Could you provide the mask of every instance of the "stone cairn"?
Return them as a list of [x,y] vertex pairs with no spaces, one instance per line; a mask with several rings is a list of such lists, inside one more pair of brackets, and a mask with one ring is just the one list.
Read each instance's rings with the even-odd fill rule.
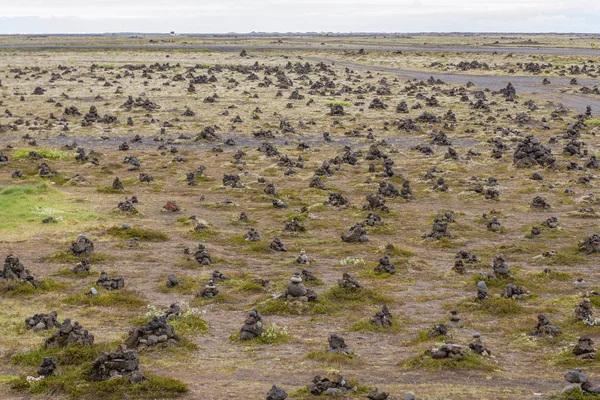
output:
[[312,281],[316,281],[318,280],[316,276],[314,276],[310,270],[305,269],[303,270],[302,270],[300,275],[303,281],[306,282]]
[[353,353],[352,349],[346,344],[344,338],[337,334],[333,332],[328,339],[329,346],[328,353],[337,353],[347,355],[349,355]]
[[315,376],[312,381],[307,387],[308,390],[312,395],[319,396],[323,394],[331,396],[338,396],[343,395],[349,391],[354,392],[358,389],[352,386],[343,378],[341,374],[335,374],[328,377]]
[[176,334],[173,326],[167,323],[167,318],[163,315],[153,317],[148,323],[140,327],[132,329],[126,342],[127,347],[131,348],[146,347],[151,347],[161,343],[176,344],[180,339]]
[[219,270],[214,270],[211,275],[211,279],[215,282],[221,282],[225,281],[230,280],[230,278]]
[[586,296],[579,304],[574,311],[575,316],[577,320],[584,322],[585,325],[591,326],[595,326],[600,325],[600,319],[593,318],[593,313],[591,301]]
[[140,382],[144,380],[144,376],[139,370],[139,362],[135,350],[129,350],[125,345],[121,345],[114,351],[109,353],[104,352],[93,362],[91,373],[91,379],[94,381],[103,381],[111,379],[125,378],[132,383]]
[[534,330],[530,332],[530,336],[539,337],[545,337],[552,338],[558,336],[560,332],[559,328],[552,324],[548,318],[544,314],[540,314],[536,317],[538,321]]
[[391,261],[388,255],[383,256],[385,257],[380,258],[379,263],[379,265],[373,270],[377,273],[385,273],[394,274],[396,273],[396,269],[394,265]]
[[30,284],[36,288],[41,288],[41,282],[34,277],[24,266],[19,260],[18,258],[12,255],[8,255],[5,260],[4,266],[2,271],[0,271],[0,278],[9,281],[18,281]]
[[86,330],[77,322],[72,324],[70,319],[66,318],[60,326],[59,330],[45,341],[45,346],[47,349],[51,348],[64,347],[70,345],[92,346],[95,337]]
[[166,283],[166,287],[168,288],[172,288],[177,286],[181,283],[180,281],[175,274],[170,274],[167,278]]
[[25,319],[25,325],[26,329],[32,329],[35,331],[47,330],[60,327],[60,325],[57,319],[57,313],[58,312],[54,311],[48,314],[39,313],[41,314],[36,314],[32,317]]
[[69,250],[68,248],[68,253],[78,256],[87,256],[91,254],[94,250],[94,244],[87,236],[83,234],[79,234],[76,241],[71,243]]
[[359,289],[362,287],[360,283],[352,276],[348,273],[344,271],[342,278],[342,279],[338,280],[338,284],[342,289],[355,290]]
[[310,265],[311,260],[310,259],[306,254],[306,251],[303,249],[301,249],[300,254],[296,259],[296,262],[300,264]]
[[88,273],[91,269],[91,264],[89,260],[87,259],[83,259],[75,265],[71,270],[73,273],[80,274]]
[[347,231],[342,232],[341,237],[342,241],[347,243],[360,242],[367,242],[368,240],[366,229],[359,222],[353,226]]
[[212,261],[211,257],[206,248],[204,244],[199,244],[197,249],[194,254],[194,257],[199,264],[202,265],[208,265],[212,263]]
[[381,311],[376,312],[375,316],[370,321],[373,325],[382,327],[387,328],[392,326],[392,319],[393,317],[386,304],[383,304]]
[[257,338],[261,336],[264,332],[263,326],[262,317],[256,309],[253,309],[249,314],[242,327],[239,336],[240,340],[249,340]]
[[277,236],[275,236],[269,246],[273,251],[284,252],[285,252],[288,250],[287,248]]
[[509,282],[503,290],[501,294],[502,297],[515,299],[519,300],[527,298],[531,296],[526,288],[522,286],[510,283]]
[[440,347],[429,350],[433,359],[441,359],[448,358],[453,359],[459,361],[468,353],[461,345],[454,344],[449,341],[445,341],[447,342]]
[[101,286],[108,290],[115,290],[122,289],[124,286],[124,279],[122,278],[110,278],[107,274],[106,272],[102,271],[100,277],[97,281],[96,283]]
[[248,229],[250,230],[242,237],[246,240],[254,242],[260,241],[260,236],[258,232],[253,228]]
[[531,135],[521,141],[516,148],[513,157],[514,164],[518,167],[533,167],[538,165],[543,166],[554,166],[556,161],[555,157],[552,155],[552,151],[544,145],[542,145],[540,140]]
[[600,234],[594,233],[586,238],[578,244],[579,250],[588,254],[600,252]]
[[39,376],[47,377],[53,375],[55,369],[57,368],[58,358],[54,357],[44,357],[44,358],[37,372]]
[[210,279],[205,286],[199,293],[197,296],[202,297],[209,298],[213,298],[217,296],[219,292],[219,291],[216,285],[212,279]]
[[491,355],[491,351],[485,347],[485,346],[481,338],[481,334],[477,333],[476,332],[473,336],[474,340],[469,344],[469,348],[475,353],[479,355],[487,356]]
[[440,218],[436,218],[433,223],[431,232],[423,236],[423,238],[429,238],[438,240],[447,237],[452,237],[448,229],[448,223],[444,221]]
[[586,334],[581,336],[578,340],[578,342],[573,349],[572,352],[578,359],[596,359],[596,351],[594,347],[593,348],[594,342],[589,335]]
[[317,296],[315,292],[305,287],[300,273],[295,273],[287,284],[286,290],[280,298],[290,300],[305,301],[311,302],[316,301]]

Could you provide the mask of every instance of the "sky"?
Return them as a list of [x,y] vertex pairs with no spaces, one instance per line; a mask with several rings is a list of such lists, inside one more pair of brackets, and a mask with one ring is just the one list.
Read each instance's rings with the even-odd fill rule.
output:
[[167,33],[174,30],[179,33],[278,32],[563,32],[600,33],[600,0],[304,0],[38,0],[0,0],[0,34],[29,33],[90,33],[123,32]]

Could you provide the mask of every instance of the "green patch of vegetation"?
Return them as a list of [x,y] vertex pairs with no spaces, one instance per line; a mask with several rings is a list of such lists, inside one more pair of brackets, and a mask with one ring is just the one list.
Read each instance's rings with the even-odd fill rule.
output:
[[99,253],[94,252],[87,256],[81,257],[71,254],[66,251],[58,251],[49,256],[44,258],[45,261],[49,261],[55,263],[65,264],[69,264],[76,263],[80,261],[84,258],[88,259],[92,264],[99,264],[108,262],[114,260],[114,256],[105,254]]
[[110,194],[119,194],[128,193],[124,190],[116,189],[111,186],[106,186],[108,187],[99,187],[97,188],[97,192],[101,193]]
[[47,148],[28,148],[24,149],[16,149],[13,153],[13,158],[16,160],[28,158],[30,153],[34,151],[45,159],[65,159],[71,156],[71,153],[66,152],[62,151],[54,150]]
[[212,298],[208,298],[200,296],[196,296],[191,302],[192,305],[199,306],[204,306],[208,304],[219,303],[233,303],[237,300],[234,296],[229,293],[225,293],[221,290],[216,296]]
[[169,321],[170,324],[174,326],[175,330],[178,334],[201,334],[209,332],[209,327],[206,321],[198,315],[191,313],[187,312],[182,314],[182,315]]
[[119,227],[112,227],[106,232],[110,235],[124,239],[128,239],[137,238],[141,241],[160,242],[168,241],[169,239],[168,235],[162,232],[150,229],[133,227],[128,229],[122,229]]
[[352,106],[352,103],[348,101],[338,100],[330,100],[325,103],[328,105],[340,105],[345,107],[349,107]]
[[295,339],[288,332],[287,327],[281,327],[274,323],[268,328],[262,334],[256,338],[248,340],[240,340],[239,332],[234,333],[230,337],[230,342],[237,344],[244,344],[248,345],[261,344],[282,344],[289,343]]
[[591,126],[600,125],[600,118],[595,118],[593,119],[588,119],[584,121],[584,124]]
[[289,315],[318,314],[325,314],[331,311],[330,305],[318,300],[314,302],[290,301],[277,299],[270,299],[257,305],[257,309],[261,314],[268,315],[280,315],[285,316]]
[[89,380],[89,375],[91,368],[91,363],[87,362],[76,368],[70,368],[64,372],[55,374],[40,381],[30,383],[23,377],[11,384],[12,389],[29,393],[47,396],[61,394],[70,399],[108,399],[112,400],[127,399],[141,399],[174,398],[186,393],[188,389],[184,383],[174,378],[162,377],[150,374],[145,374],[145,379],[139,383],[130,383],[126,378],[121,378],[95,382]]
[[92,213],[82,204],[68,200],[64,194],[45,183],[35,185],[9,186],[0,188],[0,226],[0,231],[7,237],[16,236],[17,238],[28,237],[37,232],[41,231],[56,230],[57,224],[43,224],[42,220],[51,216],[58,221],[58,226],[68,226],[72,228],[74,224],[104,219]]
[[90,307],[98,306],[99,307],[112,307],[126,309],[136,309],[145,306],[146,302],[142,300],[134,293],[126,289],[114,290],[107,290],[99,289],[96,296],[87,295],[86,293],[81,293],[69,296],[64,299],[64,303],[70,305],[74,305]]
[[53,275],[58,276],[66,277],[79,278],[86,278],[94,275],[98,274],[92,270],[84,272],[78,273],[74,272],[69,268],[64,268],[55,272]]
[[493,371],[498,369],[484,358],[473,353],[468,353],[459,360],[450,358],[438,359],[433,359],[428,351],[425,352],[409,358],[401,363],[402,367],[410,369],[420,369],[437,371],[447,369],[477,370],[480,371]]
[[535,260],[544,265],[557,266],[573,265],[577,264],[586,263],[587,261],[586,257],[582,254],[576,246],[566,246],[559,249],[555,255],[550,257],[542,257]]
[[102,351],[109,351],[108,345],[99,346],[95,345],[91,346],[74,345],[58,348],[52,348],[48,349],[42,345],[35,349],[22,353],[16,355],[11,358],[11,363],[23,366],[32,366],[39,367],[45,357],[54,357],[58,358],[60,366],[69,365],[77,365],[83,362],[95,360]]
[[[177,277],[180,281],[179,285],[169,288],[166,285],[165,281],[161,281],[159,285],[159,290],[163,293],[177,293],[184,294],[188,295],[198,293],[200,286],[201,279],[190,276]],[[197,266],[198,264],[194,259],[193,261]]]
[[354,309],[361,308],[367,304],[380,304],[384,303],[388,304],[392,302],[392,299],[379,293],[372,289],[366,288],[350,289],[346,289],[336,285],[321,295],[324,301],[329,302],[345,309]]
[[560,353],[556,355],[549,355],[548,360],[549,364],[566,368],[585,368],[589,366],[598,365],[600,362],[600,360],[596,359],[579,359],[573,354],[571,349],[569,349]]
[[212,229],[205,229],[197,231],[194,230],[187,232],[186,236],[187,236],[192,239],[201,240],[202,240],[214,237],[219,235],[219,232],[216,231]]
[[456,310],[467,312],[477,312],[477,311],[500,317],[514,315],[521,313],[523,309],[521,305],[515,300],[502,297],[492,297],[482,301],[466,299],[458,303]]
[[600,395],[597,395],[583,392],[580,387],[576,387],[572,389],[572,390],[549,397],[554,400],[600,400]]
[[371,323],[370,319],[362,319],[348,326],[348,330],[355,332],[373,332],[384,333],[382,332],[393,333],[398,332],[402,329],[399,321],[393,321],[393,325],[390,327],[384,327],[376,325]]
[[58,292],[66,289],[68,285],[51,279],[45,279],[40,281],[41,285],[38,289],[29,283],[21,281],[8,281],[4,280],[0,281],[0,294],[14,296],[29,296],[45,292]]
[[306,358],[317,361],[324,362],[328,364],[339,365],[355,364],[359,361],[355,354],[350,354],[348,355],[340,353],[330,353],[326,351],[322,350],[317,350],[309,352],[306,356]]

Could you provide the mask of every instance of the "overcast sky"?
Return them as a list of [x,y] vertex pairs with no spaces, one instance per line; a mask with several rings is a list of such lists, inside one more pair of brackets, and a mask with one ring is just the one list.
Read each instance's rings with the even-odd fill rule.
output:
[[114,32],[162,32],[215,33],[260,31],[269,32],[303,32],[307,31],[356,32],[482,31],[491,32],[574,32],[600,33],[600,0],[249,0],[24,0],[0,0],[0,33],[91,33]]

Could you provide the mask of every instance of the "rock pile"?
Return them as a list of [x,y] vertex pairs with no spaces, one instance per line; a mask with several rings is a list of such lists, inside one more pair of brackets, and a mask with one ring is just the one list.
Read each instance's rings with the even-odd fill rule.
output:
[[586,374],[579,368],[567,372],[564,376],[565,380],[570,383],[563,389],[563,393],[571,394],[575,391],[579,392],[583,392],[581,395],[589,394],[596,395],[600,394],[600,385],[595,385],[590,382]]
[[122,278],[110,278],[106,272],[102,271],[100,277],[97,281],[96,283],[101,286],[108,290],[115,290],[122,289],[124,286],[124,279]]
[[381,311],[376,312],[375,316],[370,320],[371,324],[382,327],[392,327],[392,319],[393,317],[386,304],[383,304]]
[[596,351],[594,347],[593,348],[594,342],[589,335],[586,334],[581,336],[578,340],[578,342],[573,349],[572,352],[579,359],[596,359]]
[[539,314],[537,317],[538,321],[534,330],[530,334],[531,336],[540,337],[547,337],[552,338],[558,336],[560,332],[559,328],[552,324],[548,318],[544,314]]
[[352,349],[346,344],[344,338],[337,334],[333,332],[328,339],[329,346],[328,353],[337,353],[347,355],[349,355],[353,353]]
[[357,223],[347,231],[342,232],[341,237],[342,241],[350,243],[355,242],[368,242],[367,232],[364,228],[361,223]]
[[335,374],[329,377],[315,376],[312,381],[307,387],[308,390],[312,395],[319,396],[323,394],[331,396],[338,396],[343,395],[349,391],[355,392],[357,388],[352,386],[343,378],[341,374]]
[[530,294],[525,287],[510,283],[509,282],[503,290],[501,294],[502,297],[516,299],[518,300],[530,297]]
[[121,345],[114,351],[109,353],[103,352],[93,363],[91,371],[91,379],[94,381],[103,381],[111,379],[125,378],[132,383],[142,382],[145,378],[139,370],[139,362],[135,350],[128,350],[125,345]]
[[516,148],[513,157],[514,162],[517,167],[533,167],[538,165],[545,166],[554,166],[556,161],[555,157],[552,155],[552,151],[544,145],[542,145],[540,140],[531,135],[521,141]]
[[580,251],[588,253],[588,254],[600,252],[600,234],[594,233],[586,238],[577,245]]
[[384,257],[380,258],[379,263],[379,265],[373,270],[377,273],[385,273],[394,274],[396,273],[396,269],[389,257],[390,256],[385,255]]
[[202,265],[209,265],[213,262],[212,261],[211,257],[206,248],[204,244],[199,244],[197,249],[194,254],[194,257],[199,264]]
[[39,313],[41,314],[36,314],[32,317],[25,319],[25,325],[26,329],[32,329],[35,331],[48,330],[57,327],[61,327],[57,319],[57,311],[52,312],[48,314]]
[[164,316],[155,316],[146,324],[138,328],[134,328],[129,332],[129,336],[126,342],[127,347],[131,348],[146,347],[151,347],[161,343],[166,343],[173,344],[179,341],[180,339],[176,334],[173,326],[167,323],[166,317]]
[[256,309],[253,309],[249,314],[242,327],[239,336],[240,340],[249,340],[257,338],[264,333],[262,317]]
[[59,330],[45,341],[45,346],[48,350],[50,348],[63,347],[75,344],[85,346],[92,346],[95,337],[86,330],[77,322],[71,324],[71,319],[66,318],[60,326]]
[[218,295],[219,291],[216,285],[212,279],[210,279],[205,286],[199,293],[198,295],[199,297],[212,298],[216,297]]
[[36,288],[41,288],[41,282],[34,277],[24,266],[19,260],[18,258],[12,255],[8,255],[5,260],[2,271],[0,271],[0,278],[9,281],[18,281],[30,284]]
[[343,289],[355,290],[361,288],[361,284],[352,276],[348,273],[344,271],[342,278],[343,279],[338,280],[338,285]]
[[275,251],[283,252],[287,251],[287,248],[277,236],[275,236],[273,240],[270,244],[269,248]]
[[273,385],[271,389],[267,392],[266,400],[283,400],[287,399],[288,395],[287,393],[276,385]]
[[469,348],[475,353],[479,355],[487,356],[491,355],[491,351],[486,348],[481,338],[481,334],[477,333],[476,332],[473,336],[474,340],[469,344]]
[[434,348],[430,350],[431,356],[434,359],[439,359],[450,358],[456,360],[460,360],[468,353],[461,345],[454,344],[449,341],[448,340],[445,344],[438,348]]
[[448,223],[444,221],[440,218],[435,218],[434,222],[432,226],[432,231],[429,233],[423,236],[423,238],[430,238],[438,240],[447,237],[451,237],[448,228]]
[[254,228],[250,228],[249,231],[242,237],[246,240],[254,242],[260,241],[260,236],[258,232]]
[[280,297],[288,300],[309,301],[309,302],[316,301],[317,296],[315,292],[305,287],[300,273],[295,273],[287,284],[285,293]]
[[44,357],[44,358],[37,372],[39,376],[47,377],[53,375],[54,370],[57,368],[58,358],[54,357]]
[[83,234],[79,234],[76,241],[71,243],[69,250],[68,248],[68,253],[78,256],[86,256],[91,254],[94,250],[94,244],[87,236]]

